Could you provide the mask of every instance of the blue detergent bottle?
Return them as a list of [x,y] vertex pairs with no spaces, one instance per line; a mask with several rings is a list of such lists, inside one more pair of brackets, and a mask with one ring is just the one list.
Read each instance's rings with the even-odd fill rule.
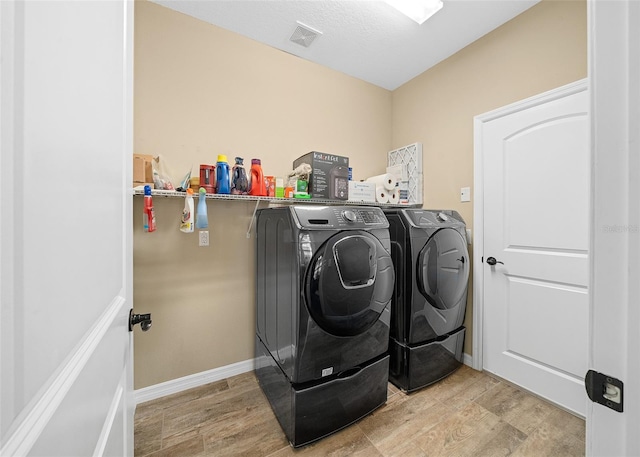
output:
[[216,193],[221,194],[230,194],[230,177],[229,166],[226,155],[218,155],[216,166]]

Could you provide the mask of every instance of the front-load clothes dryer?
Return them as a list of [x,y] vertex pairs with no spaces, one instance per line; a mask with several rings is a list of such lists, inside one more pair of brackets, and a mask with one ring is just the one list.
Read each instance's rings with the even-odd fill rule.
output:
[[384,211],[388,220],[396,275],[396,280],[392,303],[390,349],[390,381],[403,390],[409,392],[427,386],[449,375],[461,365],[465,330],[463,324],[467,301],[467,292],[470,266],[466,238],[466,226],[461,216],[456,211],[412,209],[389,209]]
[[391,257],[388,223],[381,209],[374,207],[317,206],[308,205],[262,209],[257,213],[256,326],[256,376],[291,444],[295,447],[307,444],[330,434],[358,420],[386,402],[389,362],[387,351],[389,342],[390,304],[394,286],[394,270]]

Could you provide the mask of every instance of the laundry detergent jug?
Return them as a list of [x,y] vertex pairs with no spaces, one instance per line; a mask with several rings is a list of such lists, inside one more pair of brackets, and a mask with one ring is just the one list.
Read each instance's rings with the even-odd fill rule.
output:
[[251,185],[250,194],[256,196],[266,196],[267,192],[260,159],[252,159],[251,163]]
[[230,176],[229,167],[226,155],[218,155],[216,166],[216,186],[215,184],[217,194],[230,194]]
[[246,195],[249,191],[249,181],[247,176],[246,171],[243,165],[243,158],[239,157],[235,157],[235,164],[232,170],[232,179],[231,194],[239,194]]

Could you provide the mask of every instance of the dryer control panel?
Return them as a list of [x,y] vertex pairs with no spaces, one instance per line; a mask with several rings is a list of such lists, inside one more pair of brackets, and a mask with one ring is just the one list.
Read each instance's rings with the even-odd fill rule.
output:
[[408,220],[416,227],[464,227],[465,224],[460,214],[455,211],[449,210],[403,210]]
[[301,228],[321,230],[326,229],[357,229],[388,228],[388,222],[382,210],[377,207],[335,206],[293,206],[290,207],[298,226]]

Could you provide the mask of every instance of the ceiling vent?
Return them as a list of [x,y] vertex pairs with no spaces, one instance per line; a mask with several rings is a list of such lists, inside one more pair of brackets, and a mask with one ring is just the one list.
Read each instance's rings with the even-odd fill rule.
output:
[[305,47],[309,47],[316,38],[317,36],[322,35],[322,32],[316,30],[298,21],[296,21],[298,25],[297,27],[291,36],[289,40]]

